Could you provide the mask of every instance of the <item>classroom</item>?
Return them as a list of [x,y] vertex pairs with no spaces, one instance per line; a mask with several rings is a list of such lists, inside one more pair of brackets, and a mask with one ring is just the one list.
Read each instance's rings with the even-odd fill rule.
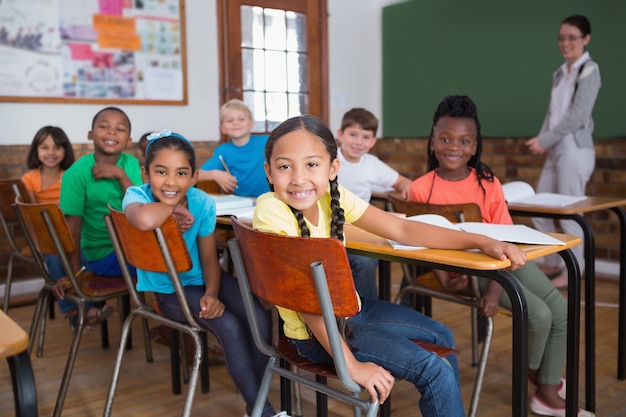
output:
[[[626,30],[619,19],[626,13],[626,5],[619,0],[586,1],[582,0],[530,1],[520,5],[508,5],[496,0],[430,2],[426,0],[321,0],[307,0],[307,6],[327,14],[323,21],[319,42],[322,46],[321,105],[316,113],[336,132],[343,114],[352,107],[365,107],[380,118],[379,140],[371,152],[408,178],[414,179],[425,173],[427,137],[433,109],[444,96],[450,94],[468,94],[478,103],[483,129],[483,160],[503,182],[520,180],[536,185],[545,159],[531,154],[523,142],[538,133],[549,101],[551,74],[561,62],[556,40],[558,22],[566,15],[580,13],[590,17],[594,37],[588,49],[602,72],[602,86],[594,113],[596,166],[587,188],[587,195],[626,198],[626,120],[623,116],[626,60],[617,40],[626,38]],[[220,138],[219,107],[230,97],[221,61],[225,55],[222,17],[229,2],[225,0],[184,0],[185,73],[183,102],[159,104],[123,102],[77,102],[26,98],[17,100],[0,96],[0,124],[5,128],[0,143],[0,178],[17,178],[26,171],[25,158],[34,133],[43,125],[61,126],[69,136],[78,157],[93,149],[87,135],[93,115],[106,105],[117,105],[128,114],[132,122],[133,145],[129,152],[139,156],[135,144],[142,133],[167,129],[180,133],[192,141],[200,165],[211,156]],[[617,290],[620,271],[620,224],[615,215],[605,210],[586,214],[595,234],[595,272]],[[14,291],[19,296],[33,290],[29,279],[37,275],[31,265],[17,265],[14,274],[28,277]],[[4,239],[0,243],[0,276],[6,275],[10,249]],[[260,0],[236,3],[259,5],[288,3]],[[527,218],[519,217],[517,221],[529,224]]]

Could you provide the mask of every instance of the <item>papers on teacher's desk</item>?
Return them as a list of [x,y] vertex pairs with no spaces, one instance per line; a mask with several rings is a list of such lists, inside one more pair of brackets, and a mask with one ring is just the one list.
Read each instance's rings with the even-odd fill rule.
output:
[[506,201],[510,204],[529,205],[555,207],[563,207],[586,199],[586,196],[575,196],[552,193],[535,193],[534,189],[529,184],[522,181],[514,181],[502,185]]
[[216,201],[216,216],[228,216],[232,215],[245,220],[252,220],[255,207],[254,206],[254,198],[243,197],[234,195],[210,196]]
[[[436,214],[426,214],[409,217],[406,220],[418,221],[441,227],[462,231],[484,235],[500,241],[529,244],[548,245],[565,245],[565,243],[548,235],[529,227],[525,225],[509,225],[468,222],[453,224],[444,217]],[[395,250],[405,250],[426,249],[423,247],[404,245],[392,240],[388,240]]]

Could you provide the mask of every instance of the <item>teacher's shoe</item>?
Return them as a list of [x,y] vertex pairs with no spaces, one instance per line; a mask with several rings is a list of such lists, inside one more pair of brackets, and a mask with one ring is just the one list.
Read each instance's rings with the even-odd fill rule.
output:
[[[530,409],[534,414],[542,416],[565,417],[566,413],[566,408],[554,408],[547,405],[538,399],[536,395],[533,395],[531,399],[530,405]],[[578,411],[578,417],[595,417],[595,414],[586,410],[580,409]]]

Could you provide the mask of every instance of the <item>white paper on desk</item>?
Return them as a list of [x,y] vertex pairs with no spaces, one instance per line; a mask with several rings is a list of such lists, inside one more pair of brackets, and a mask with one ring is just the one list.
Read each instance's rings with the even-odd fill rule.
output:
[[[220,195],[218,196],[214,195],[210,196],[215,200],[216,204],[216,209],[218,212],[223,212],[226,210],[230,210],[239,208],[254,207],[254,200],[253,198],[237,196],[237,195],[230,194],[228,195]],[[228,212],[223,214],[229,214]]]
[[228,209],[219,210],[215,211],[217,216],[235,216],[239,219],[252,221],[255,208],[255,205],[250,207],[244,207]]
[[576,196],[552,193],[535,193],[534,189],[529,184],[522,181],[514,181],[502,185],[506,201],[510,204],[528,205],[532,205],[554,207],[563,207],[586,199],[586,196]]
[[[451,229],[485,235],[499,241],[518,243],[545,245],[565,245],[565,243],[546,234],[525,225],[511,225],[493,224],[474,222],[466,222],[454,224],[449,221],[444,217],[436,214],[425,214],[416,216],[408,217],[407,220],[418,221],[430,224]],[[388,240],[395,250],[409,250],[424,249],[424,247],[405,245],[392,240]]]

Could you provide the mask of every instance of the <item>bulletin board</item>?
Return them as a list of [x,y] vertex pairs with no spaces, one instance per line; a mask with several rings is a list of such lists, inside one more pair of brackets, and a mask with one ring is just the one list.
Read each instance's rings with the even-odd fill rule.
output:
[[114,103],[135,104],[157,104],[180,105],[187,104],[184,0],[0,0],[0,102]]

